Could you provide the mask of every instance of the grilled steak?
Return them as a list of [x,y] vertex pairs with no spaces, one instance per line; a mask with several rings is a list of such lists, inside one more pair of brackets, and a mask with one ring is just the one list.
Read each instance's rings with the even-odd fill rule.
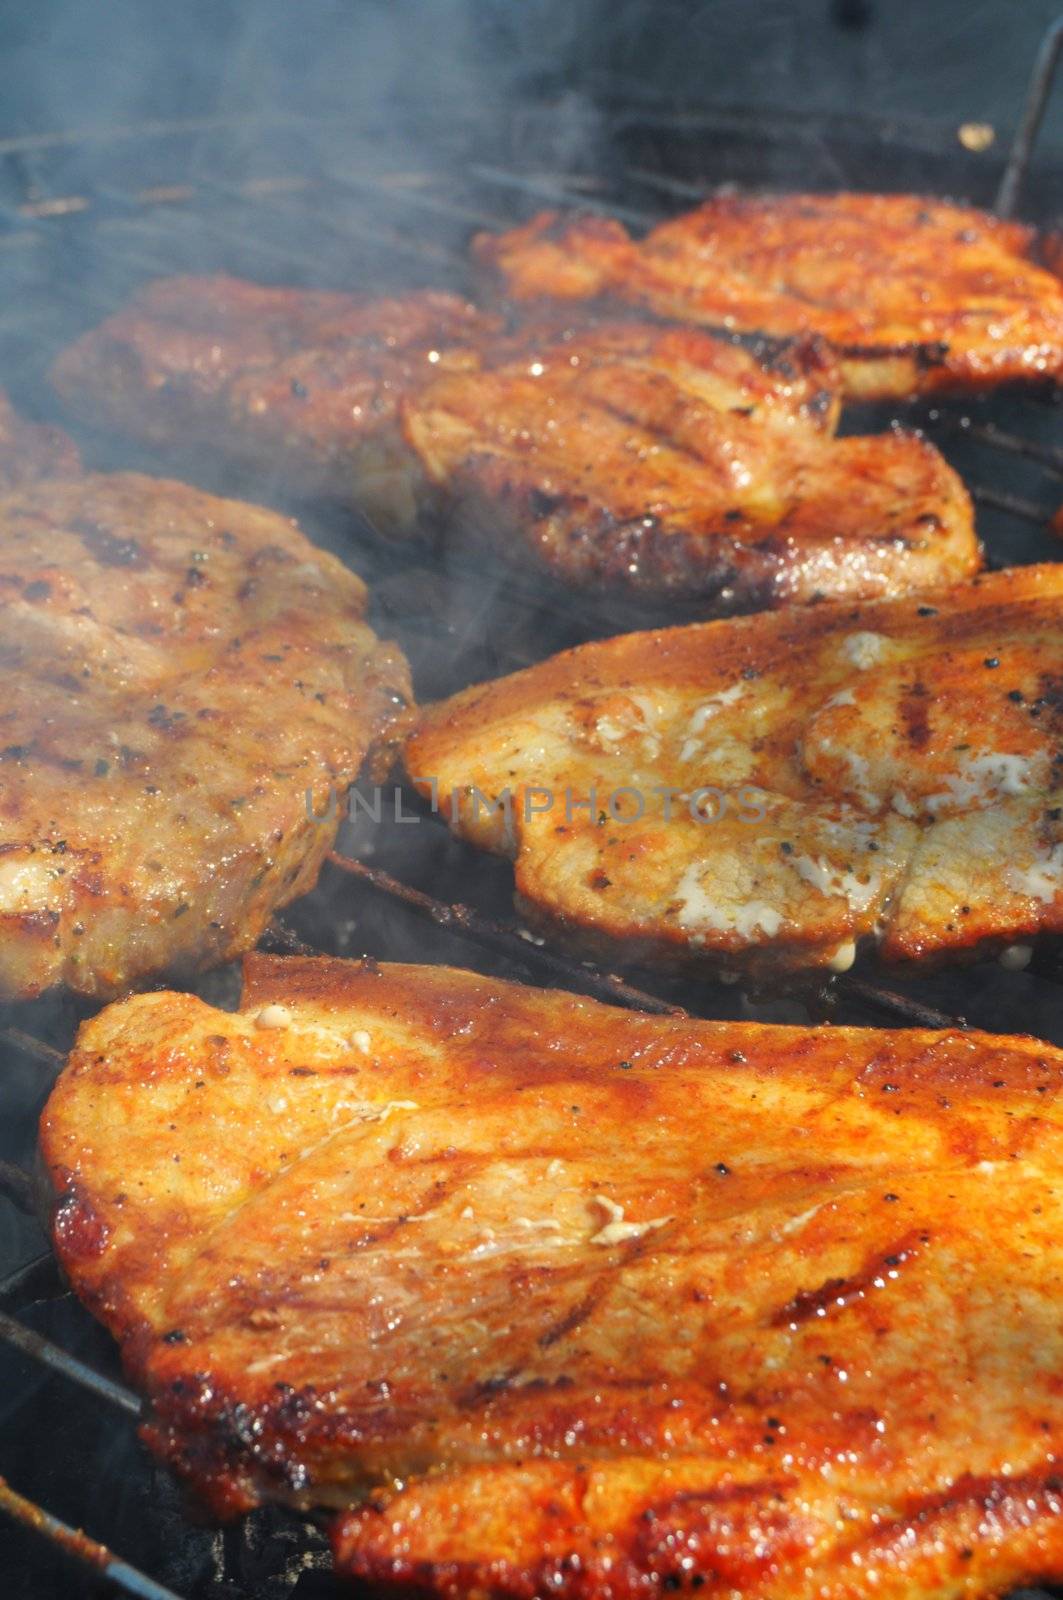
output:
[[967,576],[981,564],[969,498],[959,478],[930,444],[900,432],[835,440],[829,436],[836,414],[836,375],[814,344],[790,344],[775,352],[767,369],[735,344],[692,330],[610,323],[554,342],[525,334],[519,356],[484,369],[442,376],[404,401],[406,435],[430,478],[445,494],[447,527],[515,560],[543,567],[570,584],[705,600],[721,610],[769,606],[832,595],[863,597],[906,591]]
[[[371,516],[408,523],[413,517],[417,473],[399,434],[396,411],[402,395],[440,364],[473,360],[470,348],[499,325],[454,295],[430,291],[377,300],[340,293],[268,287],[228,277],[179,277],[151,282],[123,309],[61,353],[53,368],[52,380],[74,416],[93,427],[113,429],[184,461],[194,452],[254,472],[256,495],[270,491],[357,503]],[[453,345],[468,352],[448,356]]]
[[305,793],[324,814],[327,789],[349,785],[407,691],[406,665],[364,624],[365,586],[333,557],[313,547],[292,522],[264,509],[208,495],[183,484],[136,475],[72,475],[0,490],[0,998],[26,997],[60,982],[90,994],[110,994],[162,969],[193,970],[253,946],[275,909],[311,887],[339,823],[310,820]]
[[831,443],[840,395],[838,369],[814,340],[750,350],[701,332],[670,329],[643,317],[596,318],[588,306],[574,326],[555,314],[510,328],[446,294],[420,294],[390,301],[259,287],[228,279],[185,279],[159,282],[59,357],[54,380],[76,413],[159,445],[174,440],[257,470],[284,491],[331,495],[359,505],[375,523],[395,533],[427,526],[577,584],[700,599],[728,610],[840,592],[863,596],[965,576],[980,562],[969,500],[959,480],[931,446],[898,433]]
[[503,680],[470,689],[424,712],[406,750],[406,767],[464,837],[515,857],[518,894],[529,915],[568,935],[643,958],[709,959],[731,969],[851,964],[861,940],[890,960],[944,959],[1063,929],[1063,565],[1044,565],[985,575],[953,589],[859,606],[837,603],[588,643]]
[[665,1588],[774,1600],[990,1596],[1027,1579],[1063,1577],[1062,1388],[1058,1304],[1063,1210],[1060,1052],[1031,1040],[956,1033],[790,1028],[643,1017],[564,994],[527,990],[454,970],[253,958],[242,1012],[224,1014],[185,994],[141,994],[87,1022],[42,1119],[42,1147],[57,1198],[54,1243],[77,1292],[120,1340],[128,1373],[147,1398],[149,1443],[223,1513],[275,1496],[301,1505],[362,1503],[337,1520],[337,1565],[383,1591],[464,1596],[636,1597]]
[[814,331],[830,339],[840,354],[847,392],[857,398],[897,397],[946,390],[980,390],[1017,380],[1058,379],[1063,369],[1063,287],[1053,273],[1032,262],[1033,230],[973,209],[911,195],[841,194],[756,197],[722,196],[657,227],[636,243],[620,223],[608,219],[547,213],[506,234],[478,236],[473,252],[514,299],[616,295],[670,317],[742,331],[786,335]]

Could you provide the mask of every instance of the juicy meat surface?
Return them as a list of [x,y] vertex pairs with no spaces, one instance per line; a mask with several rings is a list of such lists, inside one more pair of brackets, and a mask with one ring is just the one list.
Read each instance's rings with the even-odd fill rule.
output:
[[42,1118],[42,1151],[56,1196],[54,1242],[75,1290],[120,1340],[127,1370],[148,1401],[147,1440],[222,1512],[272,1497],[341,1507],[334,1544],[340,1569],[390,1593],[626,1600],[672,1588],[756,1600],[914,1600],[997,1595],[1013,1583],[1063,1577],[1063,1357],[1059,1313],[1063,1228],[1063,1054],[1033,1040],[960,1033],[781,1027],[650,1017],[448,969],[253,957],[241,1013],[223,1013],[186,994],[138,995],[87,1022]]
[[708,960],[733,970],[851,963],[861,941],[891,961],[955,957],[1063,929],[1063,566],[1050,564],[985,575],[951,589],[857,606],[839,603],[619,637],[578,647],[508,678],[474,687],[423,711],[406,747],[406,768],[463,837],[514,856],[518,896],[527,915],[572,938],[638,959]]
[[840,355],[847,393],[869,400],[949,390],[981,390],[1012,381],[1058,379],[1063,369],[1063,286],[1054,274],[1030,260],[1033,230],[977,210],[917,196],[838,193],[830,195],[720,196],[655,228],[640,242],[613,219],[546,213],[505,234],[478,236],[473,253],[515,299],[616,295],[667,316],[742,331],[786,336],[813,331],[828,337]]
[[967,576],[981,565],[970,500],[959,478],[930,444],[900,432],[838,440],[830,437],[837,414],[837,371],[815,341],[792,343],[759,360],[736,344],[690,329],[610,322],[586,331],[577,327],[559,342],[526,331],[516,358],[437,378],[404,401],[406,437],[444,498],[448,526],[512,559],[545,568],[570,584],[613,587],[641,594],[702,598],[726,611],[836,595],[869,596],[906,591]]
[[406,664],[365,624],[366,591],[360,579],[306,539],[293,522],[270,511],[206,494],[184,484],[132,474],[75,475],[0,489],[0,999],[27,998],[61,982],[88,994],[111,994],[165,968],[189,971],[227,959],[255,943],[275,909],[312,887],[339,822],[310,820],[306,792],[324,814],[327,791],[349,785],[408,691]]
[[970,501],[959,479],[930,445],[899,433],[831,442],[839,411],[840,373],[820,342],[806,339],[753,351],[701,331],[670,329],[640,314],[601,316],[582,306],[574,323],[555,310],[511,327],[449,295],[430,292],[377,300],[213,279],[181,278],[151,284],[127,307],[60,355],[52,376],[76,414],[160,445],[205,451],[266,475],[263,486],[344,499],[391,533],[427,528],[579,584],[706,599],[730,610],[840,593],[866,596],[965,576],[980,564]]
[[397,410],[401,397],[441,363],[472,360],[471,353],[447,355],[452,346],[468,350],[497,327],[499,321],[446,292],[426,291],[388,298],[265,286],[225,276],[184,276],[150,282],[125,307],[59,354],[51,379],[73,415],[95,428],[106,427],[159,449],[226,460],[255,474],[258,494],[277,487],[286,493],[362,504],[371,515],[412,517],[415,469],[399,434]]

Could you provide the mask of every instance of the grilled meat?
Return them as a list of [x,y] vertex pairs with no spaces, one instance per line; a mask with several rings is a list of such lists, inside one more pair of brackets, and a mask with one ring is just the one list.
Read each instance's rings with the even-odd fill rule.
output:
[[478,236],[473,252],[516,299],[614,295],[670,317],[736,330],[784,335],[817,331],[838,349],[848,394],[861,400],[951,390],[982,390],[1013,381],[1058,379],[1063,369],[1063,289],[1055,275],[1032,261],[1033,231],[977,210],[912,195],[841,194],[756,197],[721,196],[654,229],[639,243],[612,219],[546,213],[507,234]]
[[223,1513],[275,1496],[302,1505],[363,1503],[337,1520],[338,1567],[391,1593],[627,1600],[666,1588],[774,1600],[991,1596],[1028,1579],[1063,1577],[1062,1395],[1059,1320],[1063,1055],[1037,1041],[961,1033],[787,1028],[639,1016],[569,995],[523,989],[454,970],[253,957],[242,1012],[224,1014],[185,994],[141,994],[87,1022],[42,1119],[42,1149],[57,1198],[54,1243],[77,1292],[120,1340],[128,1373],[148,1399],[148,1441]]
[[481,370],[442,376],[404,402],[406,433],[430,480],[444,490],[448,527],[518,561],[543,567],[571,584],[706,600],[720,609],[747,609],[834,595],[868,597],[964,578],[980,565],[970,502],[960,479],[928,443],[900,432],[835,440],[829,436],[836,414],[836,375],[813,343],[784,345],[764,367],[739,346],[695,331],[609,323],[553,343],[524,335],[518,357]]
[[839,603],[615,638],[582,646],[500,681],[473,688],[425,711],[406,748],[407,769],[460,833],[483,847],[513,854],[520,902],[530,916],[567,935],[642,958],[708,959],[732,970],[851,963],[861,940],[890,960],[927,960],[986,950],[1063,929],[1063,565],[1045,565],[986,575],[953,589],[857,606]]
[[979,565],[970,504],[959,480],[931,446],[900,434],[830,443],[840,397],[838,369],[814,340],[752,350],[698,331],[673,329],[629,314],[601,319],[584,307],[575,326],[555,313],[509,328],[445,294],[375,301],[211,279],[175,279],[151,285],[134,303],[59,357],[54,381],[77,413],[159,444],[172,438],[266,473],[285,488],[357,502],[377,524],[395,533],[426,525],[579,584],[709,600],[726,610],[838,592],[862,596],[964,576]]
[[413,519],[417,472],[397,428],[397,407],[402,395],[440,364],[473,360],[471,353],[447,354],[453,345],[467,351],[499,324],[452,294],[430,291],[383,299],[260,285],[232,278],[187,276],[149,282],[130,304],[60,354],[51,378],[73,415],[95,428],[106,427],[183,459],[194,452],[254,473],[256,495],[272,487],[285,494],[354,502],[383,521]]
[[339,821],[314,822],[308,814],[306,791],[324,815],[328,788],[350,784],[408,688],[405,663],[364,624],[365,590],[360,580],[278,514],[142,475],[73,475],[0,491],[0,998],[26,997],[61,982],[87,994],[110,994],[162,969],[195,970],[253,946],[275,909],[312,886]]

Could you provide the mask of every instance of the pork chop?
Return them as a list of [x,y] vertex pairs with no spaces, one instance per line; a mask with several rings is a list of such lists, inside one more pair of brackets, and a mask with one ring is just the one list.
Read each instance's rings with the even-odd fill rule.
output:
[[428,533],[584,587],[631,591],[637,596],[691,598],[723,611],[839,593],[865,596],[964,577],[980,563],[970,501],[958,477],[928,443],[899,433],[831,442],[839,411],[840,373],[820,340],[764,341],[755,349],[696,330],[676,330],[642,313],[563,307],[508,323],[439,292],[381,299],[262,287],[234,279],[161,280],[61,355],[52,377],[76,416],[149,442],[257,472],[256,492],[331,498],[355,506],[388,534]]
[[95,429],[106,428],[160,450],[183,466],[191,457],[229,464],[254,475],[256,492],[355,503],[380,522],[407,525],[416,515],[417,472],[397,428],[397,407],[403,395],[440,365],[468,363],[478,342],[499,327],[499,319],[480,312],[456,295],[431,290],[378,299],[343,293],[266,286],[226,276],[185,276],[151,281],[125,307],[63,351],[53,366],[52,381],[73,416]]
[[185,994],[140,994],[87,1022],[42,1118],[42,1150],[57,1201],[54,1242],[75,1290],[120,1340],[128,1374],[147,1400],[147,1442],[223,1514],[269,1499],[337,1508],[336,1565],[381,1593],[617,1600],[687,1588],[750,1600],[914,1600],[997,1595],[1014,1583],[1063,1577],[1063,1361],[1058,1306],[1063,1245],[1063,1054],[1033,1040],[975,1034],[779,1027],[652,1017],[446,969],[252,957],[242,1011],[229,1015]]
[[861,399],[895,398],[949,390],[974,391],[1017,381],[1058,381],[1063,368],[1063,284],[1030,257],[1037,240],[1032,229],[967,207],[918,196],[843,193],[717,197],[656,227],[639,242],[620,223],[607,218],[545,213],[508,233],[478,235],[473,254],[514,300],[616,296],[669,317],[738,331],[786,336],[816,331],[830,340],[839,354],[848,395]]
[[403,403],[406,437],[442,498],[448,532],[580,587],[626,591],[645,597],[696,599],[719,611],[745,610],[838,595],[866,598],[949,582],[977,571],[981,558],[969,497],[959,477],[928,442],[900,431],[840,439],[830,437],[837,410],[837,371],[814,342],[793,342],[761,357],[700,330],[608,322],[597,328],[575,328],[560,340],[525,330],[517,357],[440,377],[411,393]]
[[361,580],[330,555],[314,547],[290,520],[258,507],[212,496],[180,483],[133,474],[87,475],[72,473],[0,490],[0,999],[26,998],[61,983],[87,994],[110,995],[162,970],[194,971],[253,946],[276,909],[312,886],[339,822],[312,820],[306,798],[324,815],[329,791],[349,786],[408,694],[407,667],[393,646],[382,645],[364,621],[367,594]]

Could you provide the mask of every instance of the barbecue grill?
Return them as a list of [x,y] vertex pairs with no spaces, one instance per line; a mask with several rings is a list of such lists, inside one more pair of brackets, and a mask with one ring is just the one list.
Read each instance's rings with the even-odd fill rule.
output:
[[[62,345],[118,307],[142,281],[177,271],[224,271],[268,282],[373,290],[426,286],[467,288],[466,243],[472,229],[509,227],[547,205],[600,210],[642,229],[720,185],[922,190],[957,196],[1052,226],[1063,170],[1035,158],[1036,136],[1063,44],[1063,21],[1045,41],[1009,160],[984,128],[737,109],[664,112],[603,90],[576,165],[550,130],[550,108],[517,109],[488,146],[474,112],[439,129],[408,118],[402,134],[352,119],[237,115],[0,140],[0,374],[26,415],[55,415],[43,374]],[[37,1115],[87,1003],[51,997],[0,1013],[0,1275],[0,1511],[0,1565],[10,1597],[94,1592],[98,1582],[145,1600],[308,1600],[335,1592],[324,1535],[314,1522],[271,1507],[221,1532],[192,1523],[176,1485],[134,1442],[139,1399],[122,1383],[111,1341],[63,1288],[33,1217],[32,1165]],[[861,973],[799,979],[769,997],[718,983],[605,971],[559,953],[512,921],[509,867],[463,846],[406,790],[382,814],[346,824],[318,888],[270,928],[273,949],[466,964],[500,976],[570,987],[637,1009],[717,1016],[1029,1031],[1063,1045],[1063,959],[1041,950],[1024,973],[990,965],[905,979]],[[530,663],[552,650],[618,626],[535,579],[477,570],[458,557],[391,546],[359,519],[293,504],[311,536],[350,560],[371,585],[377,631],[400,637],[424,699]],[[1044,523],[1063,498],[1063,453],[1053,396],[1028,393],[906,409],[901,420],[924,427],[972,485],[990,558],[1002,566],[1060,554]],[[207,486],[285,503],[283,485],[228,478]],[[199,992],[223,1003],[235,994],[236,974],[226,970],[202,978]],[[88,445],[94,466],[139,464],[103,437]],[[861,431],[890,425],[898,410],[879,407],[845,419]]]

